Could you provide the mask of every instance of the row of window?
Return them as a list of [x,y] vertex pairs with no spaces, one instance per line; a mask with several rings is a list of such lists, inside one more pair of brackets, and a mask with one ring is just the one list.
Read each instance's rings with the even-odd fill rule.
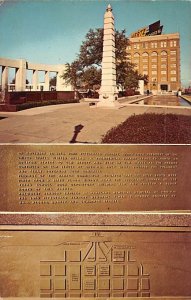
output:
[[[150,73],[153,75],[157,75],[158,72],[155,70],[154,70]],[[161,70],[161,74],[163,75],[168,73],[167,72],[166,70]],[[176,73],[176,70],[174,70],[169,73],[172,75],[176,75],[177,71]],[[146,71],[147,74],[145,75],[148,75],[148,70],[147,69],[143,69],[144,75]]]
[[[160,66],[163,70],[165,68],[166,70],[167,66],[166,64],[163,64]],[[157,65],[156,64],[152,64],[151,67],[153,69],[157,69]],[[173,65],[170,65],[171,70],[172,68],[176,68],[176,64],[171,64]],[[148,69],[149,65],[148,67],[148,64],[144,64],[143,67],[144,68]]]
[[[136,52],[133,56],[136,57],[140,57],[141,56],[145,58],[145,57],[149,57],[149,54],[146,52],[145,51],[142,55]],[[161,54],[161,56],[166,56],[169,54],[165,51],[163,51],[159,54]],[[177,55],[176,50],[171,50],[170,53],[170,55],[176,55],[176,53]],[[151,56],[157,56],[160,55],[156,52],[153,52],[152,51]]]
[[[140,60],[141,59],[137,58],[133,60],[133,62],[138,64],[140,61]],[[172,62],[176,61],[176,57],[171,57],[173,58],[170,58],[171,63]],[[167,62],[167,61],[166,57],[165,59],[161,58],[161,62]],[[148,63],[148,60],[146,59],[141,60],[145,63]],[[155,60],[152,59],[151,61],[153,62],[157,62],[157,59]]]
[[[169,67],[171,68],[175,68],[178,66],[174,63],[170,64],[169,63]],[[166,61],[161,61],[163,62],[161,65],[162,68],[165,68],[167,65]],[[134,63],[138,65],[139,65],[140,61],[136,59],[132,62]],[[157,62],[157,60],[153,61],[155,60],[150,61],[152,62],[152,66],[155,66]],[[143,60],[143,64],[148,66],[149,62],[145,60]],[[166,64],[163,63],[165,62]]]
[[[173,76],[173,77],[170,78],[171,83],[172,82],[176,82],[177,80],[177,78]],[[151,80],[153,82],[157,82],[157,77],[152,77]],[[161,77],[161,81],[167,81],[167,77]],[[148,72],[144,71],[146,72],[143,72],[143,75],[148,75]],[[151,75],[155,75],[157,74],[153,74]]]
[[[161,72],[162,76],[163,74],[167,74],[167,71],[166,70],[162,70]],[[175,75],[176,74],[176,70],[174,70],[169,73]],[[157,74],[157,71],[152,71],[151,74],[153,75]]]
[[[155,48],[159,48],[157,47],[165,48],[169,45],[171,47],[176,47],[178,45],[177,40],[172,40],[168,42],[167,41],[155,42],[150,42],[136,43],[132,45],[133,49],[139,49],[144,48],[142,49]],[[127,48],[127,50],[131,50],[131,46],[129,45]]]
[[[144,58],[142,61],[146,63],[148,63],[148,58]],[[151,62],[157,62],[157,58],[153,58],[152,57]],[[167,59],[168,58],[161,58],[161,61],[165,61],[166,63]],[[133,61],[139,62],[139,59],[137,59]]]
[[[171,77],[170,81],[172,82],[176,82],[177,80],[177,78],[175,77]],[[165,78],[164,76],[162,79],[161,77],[161,82],[166,82],[167,80],[166,76]]]

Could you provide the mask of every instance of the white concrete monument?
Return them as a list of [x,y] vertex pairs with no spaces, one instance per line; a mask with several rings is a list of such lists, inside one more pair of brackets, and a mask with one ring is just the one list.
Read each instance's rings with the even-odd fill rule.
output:
[[99,97],[99,101],[96,106],[103,107],[115,107],[118,103],[117,98],[118,100],[118,92],[116,82],[116,70],[115,47],[115,35],[114,22],[114,18],[111,5],[109,4],[106,10],[104,17],[104,28],[103,47],[102,68],[101,89],[100,87]]
[[138,90],[140,93],[140,95],[144,95],[144,80],[139,80],[138,83],[139,85]]

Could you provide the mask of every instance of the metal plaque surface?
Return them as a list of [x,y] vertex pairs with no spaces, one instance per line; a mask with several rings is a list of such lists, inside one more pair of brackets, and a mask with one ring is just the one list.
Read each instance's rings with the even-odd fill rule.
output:
[[191,146],[124,146],[120,145],[116,146],[92,146],[40,145],[0,145],[0,152],[1,159],[0,174],[1,178],[0,187],[0,194],[1,198],[0,211],[71,211],[75,212],[86,211],[132,211],[173,210],[187,210],[191,209],[191,204],[190,200],[191,192],[191,178],[190,174],[191,158]]
[[191,279],[190,275],[191,263],[191,232],[183,232],[167,230],[156,232],[140,230],[136,231],[104,230],[104,226],[97,230],[80,228],[76,230],[54,230],[50,227],[46,229],[35,228],[28,231],[26,226],[22,231],[16,230],[0,231],[0,253],[1,257],[0,272],[1,287],[0,292],[1,297],[39,297],[51,298],[55,297],[68,298],[96,298],[151,297],[176,296],[182,299],[191,295]]

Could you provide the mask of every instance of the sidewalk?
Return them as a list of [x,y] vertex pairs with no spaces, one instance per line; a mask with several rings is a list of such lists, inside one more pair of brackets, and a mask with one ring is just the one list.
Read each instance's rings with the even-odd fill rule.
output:
[[[93,144],[100,143],[103,135],[105,135],[108,130],[126,120],[130,115],[148,113],[170,113],[190,115],[191,117],[191,109],[183,108],[143,106],[135,104],[128,105],[120,109],[106,109],[93,107],[89,107],[88,103],[80,103],[78,104],[67,104],[34,108],[14,113],[0,113],[0,116],[8,118],[0,120],[0,143],[69,143],[73,139],[76,143]],[[74,135],[75,126],[77,126],[82,125],[76,128],[78,129]]]

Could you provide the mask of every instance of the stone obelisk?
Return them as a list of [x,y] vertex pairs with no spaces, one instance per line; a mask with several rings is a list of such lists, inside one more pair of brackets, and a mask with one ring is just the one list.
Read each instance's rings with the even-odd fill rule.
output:
[[102,68],[101,89],[100,87],[99,97],[99,101],[97,105],[97,106],[110,107],[115,107],[117,102],[118,96],[118,92],[116,84],[116,70],[115,47],[115,35],[114,22],[114,18],[111,5],[109,4],[106,10],[104,17],[104,26],[103,47]]

